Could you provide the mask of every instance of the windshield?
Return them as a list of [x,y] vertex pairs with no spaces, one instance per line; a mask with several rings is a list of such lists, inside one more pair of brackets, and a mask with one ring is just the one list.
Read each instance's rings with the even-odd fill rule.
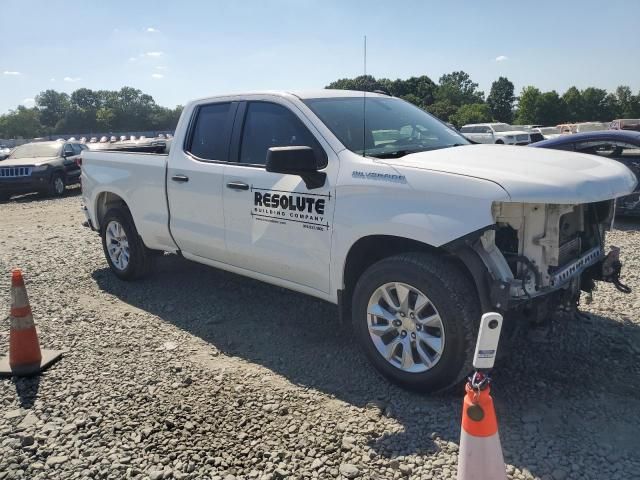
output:
[[[344,97],[342,98],[328,98],[310,99],[303,101],[336,136],[348,149],[358,154],[379,157],[397,157],[416,152],[469,144],[465,138],[429,114],[407,102],[394,98],[367,97],[365,105],[362,97]],[[362,121],[366,112],[366,122]]]
[[494,132],[507,132],[516,130],[515,127],[511,126],[512,125],[501,123],[503,124],[496,124],[492,125]]
[[555,127],[543,127],[539,129],[541,134],[545,135],[556,134],[561,134],[561,132],[559,128]]
[[44,157],[55,157],[60,156],[62,145],[58,143],[54,144],[48,143],[31,143],[16,147],[8,158],[14,159]]

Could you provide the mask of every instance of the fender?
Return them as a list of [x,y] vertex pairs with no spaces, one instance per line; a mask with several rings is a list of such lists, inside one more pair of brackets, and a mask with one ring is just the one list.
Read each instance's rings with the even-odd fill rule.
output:
[[452,173],[406,168],[399,168],[377,161],[369,161],[365,168],[351,152],[345,151],[340,154],[341,167],[337,184],[332,251],[331,292],[345,289],[345,270],[347,258],[354,245],[362,238],[373,236],[399,237],[436,249],[493,224],[492,207],[494,201],[506,201],[509,197],[505,190],[495,183],[487,180]]

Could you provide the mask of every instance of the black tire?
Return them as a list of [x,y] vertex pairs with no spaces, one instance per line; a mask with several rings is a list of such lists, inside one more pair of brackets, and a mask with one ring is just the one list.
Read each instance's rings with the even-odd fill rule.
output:
[[51,178],[47,192],[48,195],[54,197],[60,197],[64,196],[66,184],[64,180],[64,176],[60,173],[54,173]]
[[[366,270],[357,283],[353,297],[353,310],[352,321],[355,334],[367,357],[382,374],[392,381],[406,388],[423,392],[433,392],[445,389],[459,383],[472,370],[472,360],[476,336],[481,314],[480,302],[474,285],[455,262],[431,253],[408,253],[383,259]],[[441,356],[435,365],[426,371],[418,373],[406,372],[388,362],[376,348],[369,334],[368,325],[369,318],[367,311],[370,298],[379,287],[390,282],[400,282],[413,286],[427,296],[440,316],[445,337],[444,347]]]
[[[130,213],[128,209],[121,207],[118,207],[108,210],[101,222],[101,234],[103,250],[107,261],[113,273],[119,278],[123,280],[133,280],[141,278],[148,274],[152,267],[153,260],[152,250],[148,249],[144,244],[138,233]],[[119,223],[122,227],[126,235],[129,248],[129,260],[126,266],[122,269],[115,265],[110,256],[107,246],[107,228],[112,221]]]
[[499,144],[503,144],[505,143],[501,140],[498,140],[494,143]]

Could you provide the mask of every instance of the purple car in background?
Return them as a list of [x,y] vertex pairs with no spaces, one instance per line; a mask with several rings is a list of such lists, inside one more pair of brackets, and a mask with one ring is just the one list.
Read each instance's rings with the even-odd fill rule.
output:
[[[640,132],[620,130],[605,130],[565,135],[532,144],[528,147],[539,148],[546,148],[590,154],[617,160],[625,165],[640,179]],[[617,215],[640,217],[640,184],[632,194],[618,199],[616,209]]]

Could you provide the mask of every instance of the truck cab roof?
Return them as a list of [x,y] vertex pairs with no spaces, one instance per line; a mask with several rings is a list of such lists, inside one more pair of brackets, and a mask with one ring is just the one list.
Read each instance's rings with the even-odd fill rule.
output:
[[[194,102],[200,102],[208,100],[214,100],[218,98],[239,97],[248,97],[266,95],[285,97],[296,97],[301,100],[320,98],[338,98],[363,97],[365,92],[353,90],[325,89],[320,89],[316,90],[304,90],[300,91],[294,90],[290,91],[280,90],[273,90],[253,91],[239,92],[230,94],[218,95],[204,97],[194,100]],[[380,93],[366,92],[366,97],[374,97],[389,98],[389,96]]]

